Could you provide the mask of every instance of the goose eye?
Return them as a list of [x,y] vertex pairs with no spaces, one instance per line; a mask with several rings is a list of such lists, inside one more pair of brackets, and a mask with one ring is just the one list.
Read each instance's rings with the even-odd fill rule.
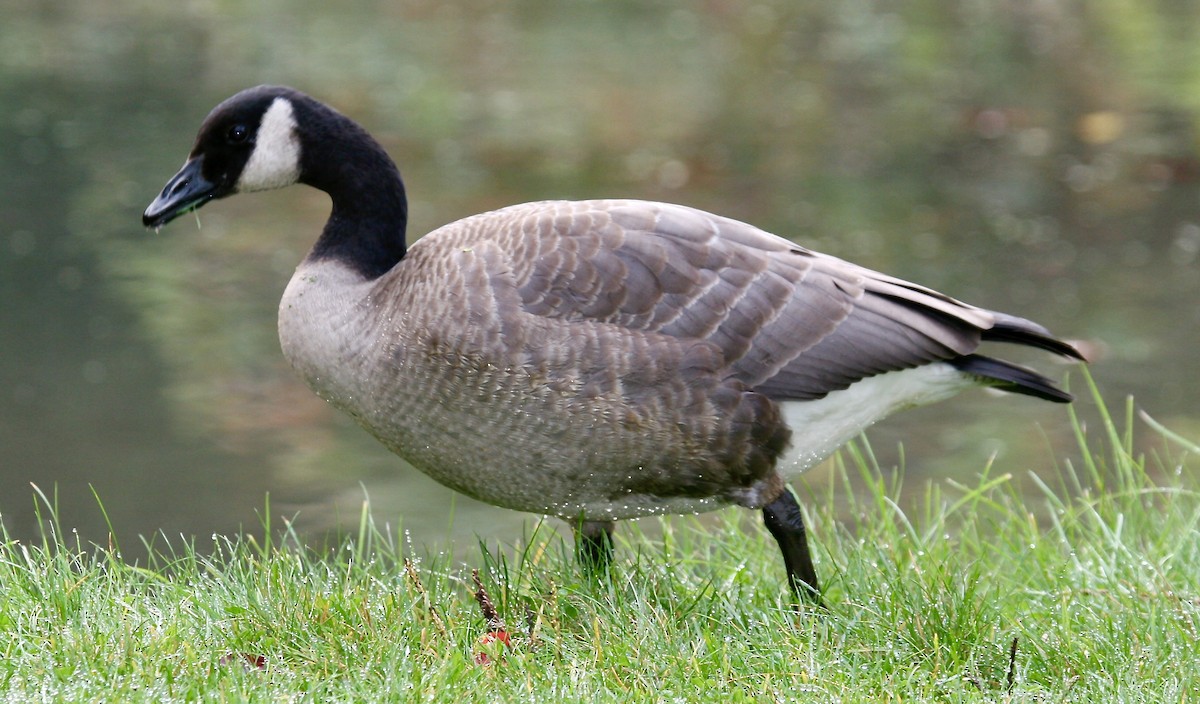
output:
[[237,124],[229,128],[226,136],[228,144],[235,145],[239,145],[245,143],[249,135],[249,130],[244,124]]

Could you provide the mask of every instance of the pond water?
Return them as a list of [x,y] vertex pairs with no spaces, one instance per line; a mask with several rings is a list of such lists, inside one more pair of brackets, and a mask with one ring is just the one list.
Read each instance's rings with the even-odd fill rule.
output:
[[[403,464],[305,390],[284,365],[275,336],[275,308],[281,291],[327,215],[328,199],[303,187],[224,201],[155,234],[140,227],[140,212],[184,159],[200,120],[214,104],[241,88],[264,82],[294,84],[362,122],[387,145],[407,178],[411,203],[411,237],[468,214],[521,201],[551,198],[633,197],[680,202],[748,221],[797,241],[983,305],[1033,318],[1093,350],[1092,373],[1111,404],[1127,397],[1187,437],[1200,437],[1195,355],[1200,343],[1200,6],[1184,3],[960,3],[950,6],[779,1],[762,3],[370,2],[161,3],[5,2],[0,49],[0,513],[10,536],[28,539],[38,531],[32,483],[56,499],[62,525],[103,543],[107,518],[127,546],[139,535],[198,536],[258,529],[261,515],[293,518],[306,535],[355,522],[367,494],[377,520],[410,529],[418,542],[515,538],[528,517],[458,498]],[[909,487],[929,478],[972,478],[995,456],[995,471],[1051,476],[1077,453],[1063,407],[979,392],[893,418],[869,434],[885,466],[904,460]],[[1040,368],[1081,388],[1080,373],[1035,356]],[[1086,399],[1077,410],[1096,417]]]

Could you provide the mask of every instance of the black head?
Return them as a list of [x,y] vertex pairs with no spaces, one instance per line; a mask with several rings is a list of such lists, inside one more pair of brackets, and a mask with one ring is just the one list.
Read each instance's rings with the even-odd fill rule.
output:
[[212,200],[236,193],[274,189],[300,182],[326,192],[332,198],[333,212],[309,256],[315,258],[334,258],[371,279],[385,273],[404,257],[407,202],[399,171],[384,149],[361,126],[335,110],[293,89],[275,86],[262,86],[242,91],[217,106],[203,122],[187,162],[143,213],[143,224],[156,228]]
[[236,193],[278,188],[298,182],[301,169],[301,145],[296,120],[296,104],[310,99],[293,89],[276,86],[259,86],[238,93],[215,107],[202,124],[187,162],[143,213],[143,224],[149,227],[158,227],[213,200]]

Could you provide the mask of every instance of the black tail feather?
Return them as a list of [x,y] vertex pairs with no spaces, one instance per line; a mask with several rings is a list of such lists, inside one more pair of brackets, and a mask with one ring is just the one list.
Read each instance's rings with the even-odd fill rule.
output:
[[982,355],[971,354],[949,360],[949,363],[964,373],[977,377],[985,384],[1009,392],[1031,396],[1058,403],[1068,403],[1074,399],[1071,395],[1057,387],[1053,381],[1034,371],[1014,364]]
[[982,336],[985,341],[1005,342],[1032,346],[1086,362],[1084,355],[1073,345],[1052,335],[1048,330],[1037,324],[1019,317],[994,312],[995,320],[993,327],[984,331]]

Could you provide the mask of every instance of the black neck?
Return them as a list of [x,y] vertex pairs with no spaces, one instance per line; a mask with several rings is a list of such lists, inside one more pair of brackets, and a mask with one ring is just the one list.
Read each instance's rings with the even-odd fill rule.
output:
[[309,259],[335,259],[351,267],[369,279],[377,278],[393,268],[406,254],[407,201],[404,186],[397,167],[380,145],[357,123],[318,103],[306,101],[296,106],[298,122],[303,125],[301,181],[328,193],[332,200],[332,212],[320,237],[309,255]]

